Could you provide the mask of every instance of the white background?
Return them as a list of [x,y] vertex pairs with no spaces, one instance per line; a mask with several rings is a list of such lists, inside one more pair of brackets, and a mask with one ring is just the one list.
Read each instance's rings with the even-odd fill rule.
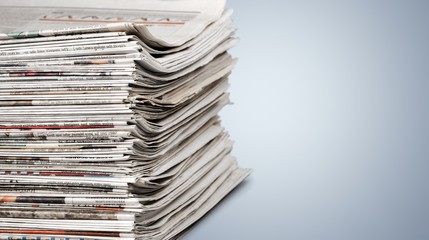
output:
[[186,240],[253,239],[327,239],[331,240],[372,239],[429,239],[429,189],[427,185],[429,178],[429,54],[428,1],[384,1],[378,0],[348,1],[297,1],[251,1],[230,0],[229,6],[235,9],[234,19],[242,42],[230,52],[241,60],[231,77],[231,96],[235,104],[222,111],[223,122],[236,142],[234,153],[242,167],[254,167],[254,173],[246,182],[215,209],[187,235]]

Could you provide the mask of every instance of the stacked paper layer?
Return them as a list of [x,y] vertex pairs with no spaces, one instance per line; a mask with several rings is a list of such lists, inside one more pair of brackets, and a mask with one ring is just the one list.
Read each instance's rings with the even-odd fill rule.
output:
[[[226,51],[236,43],[229,10],[221,11],[219,16],[194,27],[199,31],[189,33],[185,39],[173,34],[162,36],[162,28],[151,27],[143,23],[119,23],[95,27],[81,27],[56,31],[17,32],[0,35],[0,118],[0,239],[175,239],[181,236],[198,220],[249,174],[251,170],[238,168],[235,160],[230,154],[233,144],[220,124],[218,113],[228,102],[228,76],[236,62]],[[188,27],[198,20],[196,16],[192,21],[180,20]]]

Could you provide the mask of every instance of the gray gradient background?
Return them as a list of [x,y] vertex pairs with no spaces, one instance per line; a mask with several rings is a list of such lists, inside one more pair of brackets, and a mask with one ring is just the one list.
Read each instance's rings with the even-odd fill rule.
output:
[[230,0],[229,6],[235,9],[235,24],[242,42],[231,52],[241,59],[231,78],[233,106],[229,106],[222,112],[223,122],[236,142],[234,153],[243,167],[251,167],[255,170],[252,176],[227,198],[186,236],[185,240],[254,239],[291,239],[295,240],[320,239],[338,240],[365,239],[397,239],[412,240],[429,239],[429,126],[429,63],[429,1],[316,1],[274,1]]

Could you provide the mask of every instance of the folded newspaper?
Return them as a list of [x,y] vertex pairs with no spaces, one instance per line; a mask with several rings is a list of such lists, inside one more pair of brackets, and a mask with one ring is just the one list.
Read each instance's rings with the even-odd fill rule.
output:
[[226,51],[237,43],[231,20],[232,11],[225,8],[225,0],[184,0],[178,1],[146,0],[134,1],[132,6],[122,6],[119,1],[59,1],[1,0],[0,6],[0,103],[0,239],[84,239],[104,240],[117,239],[179,239],[203,216],[250,174],[250,169],[240,169],[231,153],[233,143],[220,123],[218,112],[229,102],[228,89],[228,77],[236,62]]

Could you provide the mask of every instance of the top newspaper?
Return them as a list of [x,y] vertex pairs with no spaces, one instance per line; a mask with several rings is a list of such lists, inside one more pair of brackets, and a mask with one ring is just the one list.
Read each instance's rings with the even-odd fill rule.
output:
[[[146,40],[148,45],[167,47],[173,47],[182,45],[202,32],[205,27],[220,17],[225,8],[225,0],[210,1],[206,0],[178,0],[174,1],[158,0],[136,1],[98,0],[76,0],[72,1],[64,0],[40,0],[36,1],[28,0],[1,0],[0,5],[1,10],[0,21],[0,39],[5,39],[29,37],[65,35],[79,32],[83,33],[113,31],[126,31],[136,33]],[[83,5],[88,6],[87,8],[78,7]]]

